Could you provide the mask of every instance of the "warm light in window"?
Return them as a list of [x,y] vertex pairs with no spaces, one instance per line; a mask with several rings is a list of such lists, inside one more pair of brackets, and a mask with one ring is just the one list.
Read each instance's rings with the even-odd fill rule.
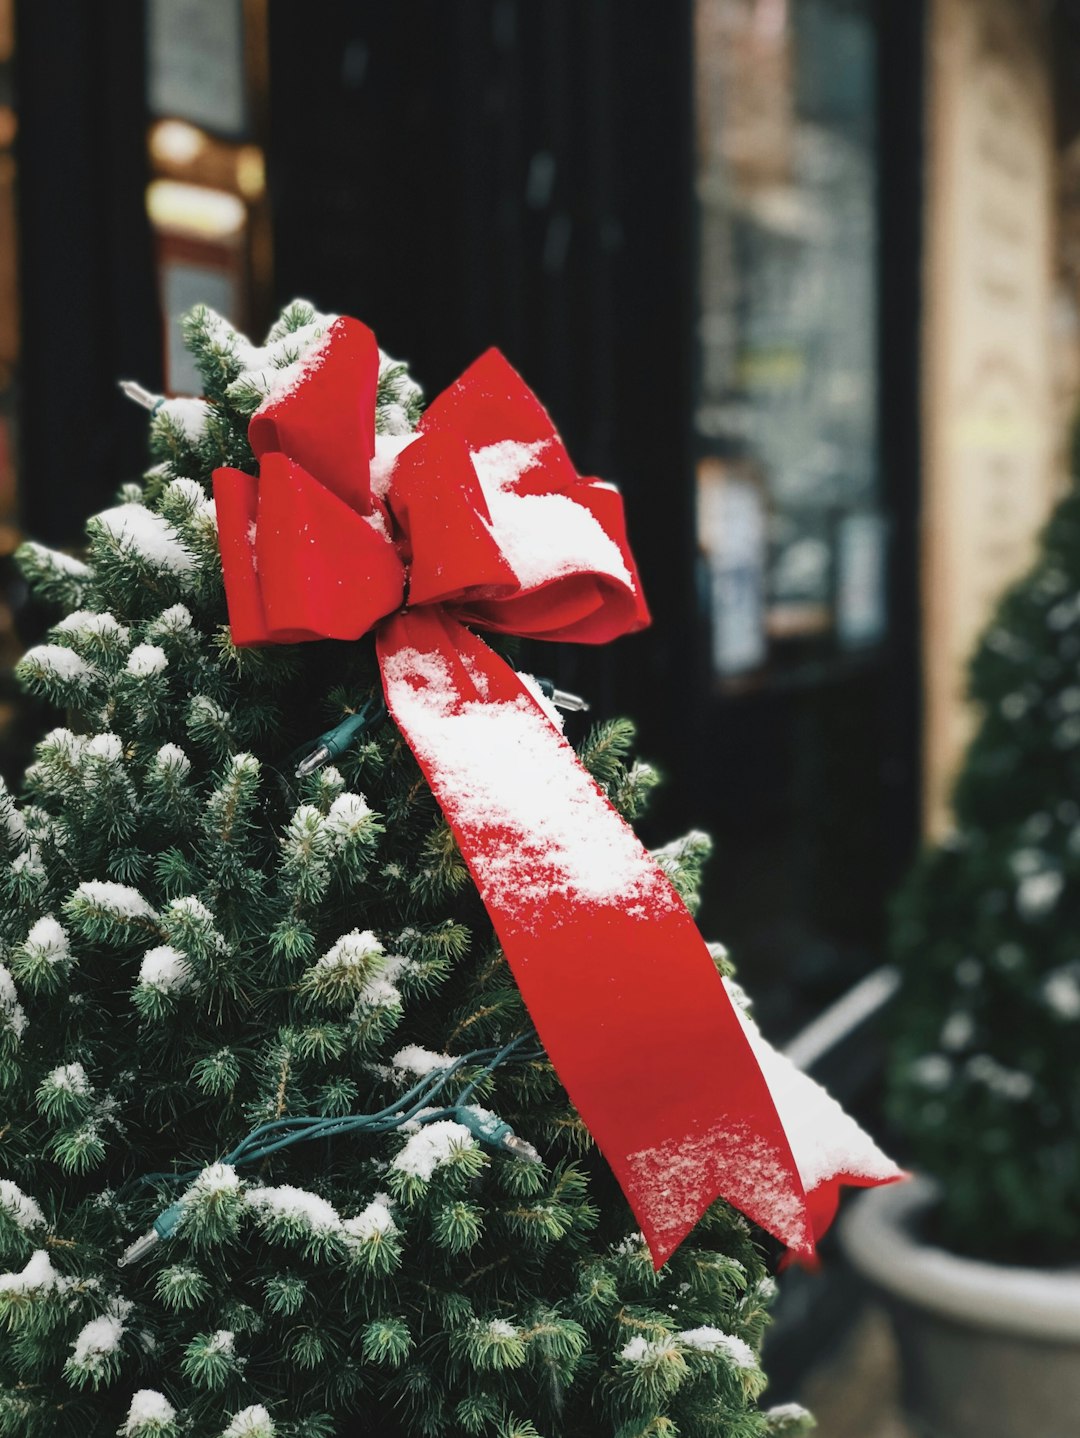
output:
[[265,190],[266,177],[265,162],[262,150],[255,145],[245,145],[239,151],[236,158],[236,178],[238,187],[243,195],[251,201],[260,198]]
[[147,189],[147,210],[154,225],[163,230],[183,232],[203,239],[222,240],[234,237],[243,230],[247,213],[243,202],[236,196],[220,190],[168,180],[156,180]]
[[207,138],[202,131],[190,124],[179,120],[166,120],[154,125],[150,135],[150,148],[153,158],[160,163],[168,165],[186,165],[194,161],[205,148]]

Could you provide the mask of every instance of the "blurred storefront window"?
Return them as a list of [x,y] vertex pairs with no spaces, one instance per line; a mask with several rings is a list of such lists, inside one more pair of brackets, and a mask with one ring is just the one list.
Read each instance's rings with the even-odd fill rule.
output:
[[152,177],[147,192],[147,210],[154,232],[157,275],[165,342],[165,382],[170,393],[198,392],[199,381],[180,338],[178,318],[196,302],[206,302],[242,329],[258,330],[267,318],[271,280],[271,233],[266,181],[265,137],[268,96],[267,0],[146,0],[146,102],[152,121],[147,140]]
[[876,645],[884,636],[886,535],[877,472],[877,260],[875,122],[875,34],[869,4],[834,0],[696,0],[697,192],[700,216],[699,390],[695,418],[698,447],[698,534],[711,622],[713,671],[722,683],[766,677],[803,661]]

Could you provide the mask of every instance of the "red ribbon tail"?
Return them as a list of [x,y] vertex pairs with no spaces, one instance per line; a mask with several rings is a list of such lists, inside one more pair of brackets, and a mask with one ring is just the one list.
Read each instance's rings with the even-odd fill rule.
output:
[[802,1257],[813,1255],[814,1240],[804,1187],[766,1081],[702,938],[669,881],[582,766],[555,723],[515,672],[472,633],[437,606],[399,612],[381,623],[376,636],[387,704],[434,792],[482,897],[542,1042],[568,1093],[623,1188],[659,1268],[716,1198],[723,1197]]

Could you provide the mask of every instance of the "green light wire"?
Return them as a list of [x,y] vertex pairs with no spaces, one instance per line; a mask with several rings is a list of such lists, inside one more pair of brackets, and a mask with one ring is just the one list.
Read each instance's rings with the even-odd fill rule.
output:
[[[457,1057],[448,1065],[420,1079],[408,1090],[376,1113],[326,1117],[296,1117],[271,1120],[259,1125],[219,1162],[234,1167],[253,1164],[296,1144],[363,1133],[376,1134],[391,1132],[412,1121],[424,1125],[449,1118],[463,1123],[478,1140],[519,1157],[539,1161],[539,1155],[496,1116],[468,1104],[470,1099],[484,1079],[506,1063],[532,1063],[546,1057],[534,1031],[525,1032],[502,1046],[478,1049]],[[182,1196],[160,1215],[150,1230],[127,1249],[120,1265],[140,1261],[160,1240],[171,1236],[181,1219],[183,1203]],[[483,1069],[464,1088],[452,1105],[432,1109],[432,1102],[464,1067],[483,1062]],[[203,1170],[198,1168],[181,1172],[145,1174],[127,1185],[192,1184]]]

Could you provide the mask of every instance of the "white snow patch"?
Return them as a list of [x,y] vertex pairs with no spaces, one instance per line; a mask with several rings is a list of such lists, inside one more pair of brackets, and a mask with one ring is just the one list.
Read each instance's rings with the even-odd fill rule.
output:
[[95,523],[119,545],[130,550],[152,567],[173,573],[184,573],[190,571],[195,563],[193,555],[182,543],[174,528],[161,516],[142,505],[129,503],[105,511],[95,516]]
[[487,1332],[493,1337],[503,1339],[517,1339],[520,1335],[520,1329],[506,1320],[500,1319],[489,1320],[486,1326]]
[[417,437],[417,432],[394,433],[376,433],[375,440],[375,452],[370,464],[370,482],[372,494],[378,498],[385,500],[390,488],[393,471],[399,456]]
[[992,1094],[1009,1102],[1019,1103],[1028,1100],[1035,1092],[1035,1081],[1028,1073],[1001,1064],[989,1054],[977,1054],[966,1062],[965,1071],[970,1079],[981,1084]]
[[292,1219],[300,1222],[315,1234],[324,1235],[338,1232],[342,1226],[340,1217],[332,1205],[317,1195],[290,1185],[248,1189],[244,1195],[246,1204],[263,1217]]
[[786,1423],[804,1421],[811,1418],[810,1411],[798,1403],[792,1402],[775,1406],[767,1410],[765,1416],[773,1421]]
[[45,1225],[44,1214],[36,1201],[21,1190],[14,1182],[0,1178],[0,1208],[4,1209],[17,1226],[25,1231],[33,1227]]
[[210,406],[204,399],[181,397],[164,400],[159,406],[154,417],[161,416],[170,421],[189,442],[196,443],[204,435]]
[[167,743],[159,748],[155,756],[154,763],[158,768],[175,770],[182,777],[187,775],[191,768],[191,761],[184,751],[178,746],[171,743]]
[[84,750],[84,755],[88,758],[99,759],[109,764],[119,763],[123,756],[123,743],[119,736],[113,733],[105,732],[94,735],[87,741]]
[[454,1058],[447,1054],[428,1050],[418,1045],[409,1045],[398,1051],[393,1057],[392,1062],[394,1066],[412,1073],[419,1077],[424,1077],[441,1069],[447,1068],[455,1062]]
[[376,1198],[358,1215],[343,1222],[342,1229],[346,1236],[357,1241],[369,1241],[375,1238],[396,1233],[397,1229],[386,1201]]
[[98,670],[86,661],[72,649],[62,645],[45,644],[32,647],[23,655],[20,665],[66,682],[80,683],[89,681],[97,676]]
[[94,612],[83,610],[76,610],[57,622],[53,627],[54,632],[73,634],[80,637],[89,636],[113,639],[126,643],[130,638],[129,631],[109,612]]
[[277,401],[297,388],[307,374],[321,365],[325,354],[328,330],[336,316],[316,314],[311,322],[260,347],[255,346],[214,313],[211,319],[211,326],[220,342],[234,354],[242,366],[242,372],[229,389],[251,386],[264,394],[263,407],[271,401]]
[[949,1087],[953,1076],[953,1066],[949,1059],[942,1054],[930,1053],[919,1057],[910,1064],[908,1070],[909,1077],[914,1083],[931,1092],[943,1092]]
[[27,541],[23,548],[32,554],[35,561],[44,568],[74,578],[83,578],[89,576],[90,570],[86,563],[74,556],[61,551],[52,549],[35,541]]
[[274,1438],[276,1429],[267,1409],[262,1405],[251,1405],[236,1414],[222,1434],[220,1438]]
[[975,1023],[971,1014],[963,1010],[956,1010],[947,1017],[941,1031],[940,1042],[942,1048],[951,1052],[956,1052],[967,1048],[973,1041],[975,1034]]
[[168,667],[168,659],[162,647],[152,644],[144,643],[136,646],[129,655],[126,667],[128,672],[134,676],[145,677],[162,672]]
[[209,925],[213,925],[213,916],[209,909],[196,896],[186,896],[170,901],[169,910],[179,915],[186,916]]
[[146,952],[141,963],[139,975],[139,984],[162,993],[179,992],[191,985],[194,977],[186,956],[170,945],[160,945]]
[[91,1092],[91,1086],[82,1063],[75,1061],[58,1067],[47,1075],[46,1082],[52,1087],[83,1098]]
[[236,1192],[240,1187],[240,1180],[234,1168],[230,1165],[218,1162],[204,1168],[187,1192],[190,1198],[212,1197],[219,1194]]
[[1046,915],[1055,907],[1064,885],[1063,875],[1055,869],[1032,874],[1022,878],[1017,887],[1016,896],[1017,908],[1022,918],[1029,920],[1037,919]]
[[141,918],[153,918],[154,910],[142,895],[133,887],[109,881],[85,881],[76,888],[75,896],[89,904],[106,911],[116,918],[129,921]]
[[758,1365],[756,1356],[751,1348],[745,1341],[711,1326],[704,1326],[690,1330],[682,1331],[677,1335],[680,1342],[686,1346],[707,1353],[723,1353],[730,1361],[734,1367],[742,1369],[756,1369]]
[[71,1285],[71,1280],[57,1272],[53,1267],[48,1253],[44,1250],[36,1250],[21,1272],[0,1274],[0,1293],[24,1293],[66,1291]]
[[19,1039],[25,1030],[27,1022],[25,1012],[19,1002],[16,988],[10,972],[4,964],[0,963],[0,1025],[8,1027]]
[[326,818],[326,825],[337,837],[348,838],[355,834],[371,814],[371,810],[363,796],[350,792],[345,792],[338,796],[332,803]]
[[342,969],[366,966],[372,957],[380,956],[383,951],[381,944],[372,931],[359,931],[355,929],[337,940],[330,950],[318,959],[316,967],[324,969]]
[[391,1167],[424,1180],[430,1180],[436,1169],[451,1160],[457,1151],[477,1147],[468,1129],[452,1120],[440,1120],[424,1126],[408,1140],[392,1161]]
[[191,515],[209,524],[216,529],[216,510],[213,500],[208,497],[201,484],[192,479],[182,477],[172,481],[167,488],[166,497],[179,499],[188,509]]
[[506,439],[470,453],[490,514],[490,529],[523,589],[531,589],[567,574],[585,571],[609,576],[632,588],[632,579],[619,550],[592,513],[565,494],[518,494],[513,487],[539,460],[550,440],[528,444]]
[[1041,990],[1043,999],[1048,1008],[1058,1017],[1067,1020],[1074,1020],[1080,1017],[1080,976],[1073,968],[1060,968],[1047,974],[1042,983]]
[[235,1350],[235,1335],[233,1331],[221,1329],[215,1332],[207,1345],[207,1351],[213,1353],[222,1353],[232,1356]]
[[193,621],[190,612],[185,605],[177,603],[164,610],[148,628],[148,633],[154,636],[166,635],[174,637],[192,628]]
[[75,1366],[92,1370],[101,1368],[104,1359],[117,1350],[126,1330],[125,1321],[133,1306],[126,1300],[114,1298],[109,1312],[87,1322],[78,1334],[72,1347],[71,1363]]
[[136,1438],[149,1424],[166,1425],[175,1420],[176,1410],[159,1391],[148,1389],[136,1391],[132,1398],[122,1432],[123,1438]]
[[674,1335],[666,1341],[650,1341],[639,1335],[626,1342],[620,1353],[620,1357],[626,1361],[638,1364],[649,1362],[674,1354],[678,1351]]
[[69,937],[62,925],[51,916],[46,915],[37,920],[31,928],[23,945],[24,952],[27,956],[40,959],[51,964],[66,962],[71,958]]

